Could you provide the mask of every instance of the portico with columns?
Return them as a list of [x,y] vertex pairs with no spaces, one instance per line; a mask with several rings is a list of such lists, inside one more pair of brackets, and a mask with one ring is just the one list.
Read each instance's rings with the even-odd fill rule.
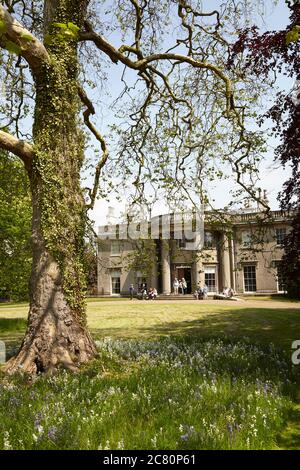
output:
[[190,253],[181,251],[175,253],[173,248],[174,244],[173,240],[162,240],[160,246],[160,260],[156,269],[156,274],[161,276],[161,287],[160,292],[165,295],[171,295],[174,291],[173,284],[175,277],[180,280],[184,277],[188,284],[188,293],[192,293],[197,287],[202,287],[208,283],[209,291],[215,293],[233,285],[232,280],[234,276],[232,262],[230,239],[227,234],[220,234],[219,237],[221,243],[219,247],[210,248],[210,250],[194,251]]

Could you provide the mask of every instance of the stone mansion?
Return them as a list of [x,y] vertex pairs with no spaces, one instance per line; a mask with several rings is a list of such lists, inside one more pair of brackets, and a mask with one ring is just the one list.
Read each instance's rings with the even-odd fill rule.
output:
[[[113,296],[128,295],[131,283],[137,292],[143,282],[149,287],[156,288],[159,294],[173,295],[173,280],[185,278],[187,285],[187,293],[191,293],[199,286],[206,284],[210,294],[222,292],[225,287],[230,287],[238,294],[267,294],[282,293],[285,289],[280,267],[283,252],[282,245],[290,226],[291,215],[283,211],[271,211],[267,217],[265,213],[246,210],[242,212],[225,213],[222,222],[215,213],[205,211],[203,227],[203,242],[199,250],[187,249],[187,240],[176,237],[174,214],[169,214],[170,230],[168,237],[161,237],[162,231],[161,221],[164,216],[154,217],[159,234],[153,241],[148,256],[137,251],[136,240],[132,240],[120,230],[118,224],[101,226],[101,235],[98,239],[98,295],[109,295]],[[134,265],[127,261],[135,257]],[[144,239],[148,238],[144,231]],[[112,234],[117,233],[117,238]]]

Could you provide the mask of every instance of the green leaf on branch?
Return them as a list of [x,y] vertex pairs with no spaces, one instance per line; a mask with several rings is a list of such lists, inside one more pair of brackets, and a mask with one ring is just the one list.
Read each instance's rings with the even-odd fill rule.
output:
[[288,45],[299,40],[300,26],[296,25],[293,29],[286,34],[286,44]]
[[25,40],[26,41],[31,42],[35,39],[28,33],[24,33],[21,35],[21,39]]

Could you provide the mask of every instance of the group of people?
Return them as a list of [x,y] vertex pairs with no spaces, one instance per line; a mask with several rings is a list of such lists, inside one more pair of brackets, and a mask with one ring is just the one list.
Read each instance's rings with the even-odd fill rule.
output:
[[194,297],[199,300],[206,300],[208,296],[208,287],[205,283],[203,287],[199,286],[194,293]]
[[183,278],[179,280],[175,277],[173,284],[174,294],[177,295],[180,293],[184,295],[187,294],[187,283],[185,279]]
[[[152,287],[151,286],[148,290],[146,283],[142,283],[138,292],[137,297],[143,300],[154,300],[157,298],[158,294],[157,289]],[[133,284],[131,284],[129,289],[130,295],[130,299],[133,300],[135,293],[135,289]]]
[[[195,291],[194,293],[194,297],[199,300],[206,300],[208,297],[208,287],[205,283],[203,287],[199,286]],[[223,293],[217,294],[215,294],[214,298],[229,298],[229,299],[233,297],[235,293],[234,294],[234,290],[230,287],[225,287],[222,292]]]
[[[138,292],[137,297],[144,300],[155,300],[158,295],[157,289],[152,287],[147,290],[147,283],[142,283],[140,287]],[[178,295],[180,293],[184,295],[187,293],[187,281],[183,278],[179,281],[176,277],[173,282],[174,295]],[[208,287],[205,283],[203,287],[198,286],[194,293],[194,297],[199,300],[203,300],[207,299],[208,295]],[[234,297],[234,290],[229,287],[225,287],[222,294],[218,294],[220,298],[222,296],[229,298]],[[134,297],[135,293],[135,289],[133,284],[131,284],[129,289],[131,301]]]

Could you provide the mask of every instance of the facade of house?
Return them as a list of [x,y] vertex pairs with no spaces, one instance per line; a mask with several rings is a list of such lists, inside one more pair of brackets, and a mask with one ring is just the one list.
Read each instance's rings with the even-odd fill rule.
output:
[[173,295],[173,282],[175,278],[180,279],[184,278],[187,282],[187,293],[193,293],[197,287],[206,284],[210,294],[222,292],[225,287],[230,287],[238,294],[271,294],[285,292],[284,281],[281,272],[282,244],[290,226],[291,214],[283,211],[273,211],[267,216],[263,212],[244,211],[244,212],[224,214],[223,221],[213,213],[204,213],[203,246],[199,250],[187,249],[188,242],[184,238],[178,238],[173,214],[169,214],[170,226],[170,234],[162,239],[163,229],[161,225],[162,216],[156,217],[157,237],[149,241],[144,229],[142,249],[138,240],[133,240],[124,235],[124,225],[121,231],[119,225],[101,227],[101,237],[98,241],[98,295],[128,295],[131,283],[138,292],[142,283],[146,283],[148,288],[156,288],[159,294]]

